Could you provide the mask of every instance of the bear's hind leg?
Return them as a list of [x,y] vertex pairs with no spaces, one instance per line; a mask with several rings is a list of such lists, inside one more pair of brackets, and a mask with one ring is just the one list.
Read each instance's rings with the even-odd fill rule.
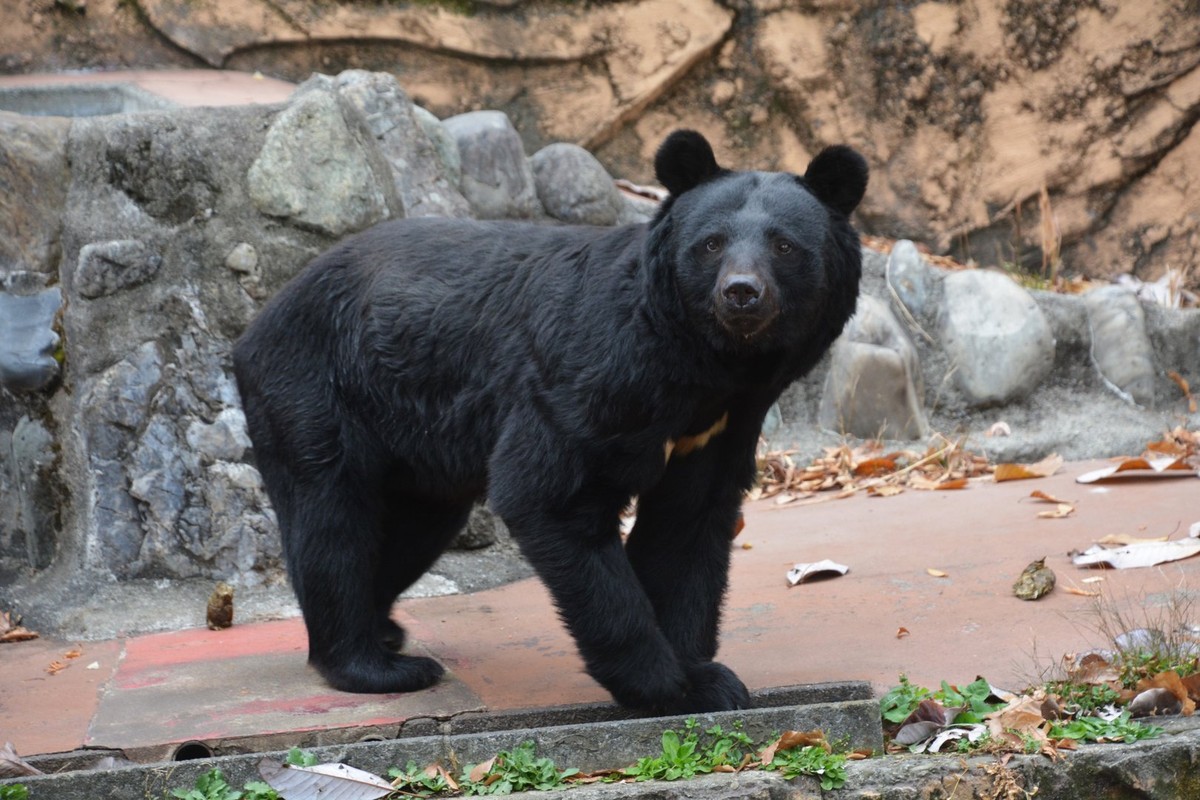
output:
[[375,606],[376,636],[388,649],[398,652],[403,648],[406,631],[389,616],[396,598],[428,570],[466,523],[471,507],[471,502],[441,502],[436,500],[404,497],[389,502],[383,517],[383,549],[375,570]]
[[433,685],[444,671],[432,658],[398,655],[381,639],[378,581],[381,563],[388,553],[380,504],[361,491],[362,482],[330,481],[329,486],[294,493],[305,501],[281,522],[284,532],[289,572],[303,613],[309,640],[309,662],[338,690],[363,693],[413,692]]

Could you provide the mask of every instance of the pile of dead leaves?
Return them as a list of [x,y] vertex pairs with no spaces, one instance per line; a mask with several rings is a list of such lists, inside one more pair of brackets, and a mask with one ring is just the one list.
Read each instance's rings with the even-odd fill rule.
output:
[[39,634],[29,630],[21,625],[21,619],[19,615],[14,615],[6,611],[0,611],[0,643],[8,643],[25,641],[38,638]]
[[846,497],[863,490],[878,497],[900,494],[907,488],[927,490],[961,489],[967,487],[969,479],[991,474],[993,468],[984,456],[967,451],[962,440],[956,441],[940,438],[924,452],[908,450],[886,452],[880,442],[868,441],[854,448],[846,444],[824,448],[824,454],[805,466],[795,461],[796,451],[761,451],[758,457],[760,482],[749,494],[749,499],[773,498],[781,505],[813,497],[820,492],[834,492],[833,497]]
[[[1163,436],[1162,440],[1148,444],[1145,456],[1157,456],[1170,457],[1195,469],[1200,469],[1200,430],[1190,431],[1179,425],[1173,430]],[[1193,414],[1196,410],[1196,402],[1185,381],[1172,372],[1172,376],[1177,378],[1189,402]]]

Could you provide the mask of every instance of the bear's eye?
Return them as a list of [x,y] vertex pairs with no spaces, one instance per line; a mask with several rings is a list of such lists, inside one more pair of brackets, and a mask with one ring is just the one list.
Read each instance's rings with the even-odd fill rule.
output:
[[722,246],[722,240],[716,236],[710,236],[704,242],[704,247],[707,252],[715,253],[721,250]]
[[784,240],[777,241],[775,246],[778,253],[785,255],[792,253],[795,249],[795,247],[790,241]]

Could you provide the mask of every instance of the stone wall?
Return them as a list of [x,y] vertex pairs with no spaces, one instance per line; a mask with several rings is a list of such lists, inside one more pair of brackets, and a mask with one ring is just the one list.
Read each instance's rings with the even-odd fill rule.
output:
[[230,365],[230,346],[264,301],[314,256],[344,235],[391,217],[428,215],[537,218],[608,224],[645,218],[636,201],[624,200],[598,162],[577,146],[561,145],[526,159],[519,136],[502,113],[480,112],[441,122],[409,101],[392,76],[350,71],[335,79],[319,75],[298,89],[287,105],[172,110],[73,119],[37,118],[0,113],[0,207],[16,211],[0,217],[0,568],[10,576],[57,567],[60,579],[82,572],[102,578],[228,577],[247,585],[279,577],[280,549],[272,515],[252,459]]

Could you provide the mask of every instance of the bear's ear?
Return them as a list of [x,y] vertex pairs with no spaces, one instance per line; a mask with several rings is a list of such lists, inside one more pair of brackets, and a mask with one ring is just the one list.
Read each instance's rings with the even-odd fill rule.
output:
[[856,208],[864,196],[868,178],[868,165],[863,156],[848,146],[838,145],[825,148],[808,165],[804,178],[816,197],[827,205],[847,216]]
[[700,133],[690,130],[677,130],[670,134],[658,149],[655,159],[655,171],[657,179],[673,196],[677,196],[716,176],[722,172],[716,161],[711,146]]

